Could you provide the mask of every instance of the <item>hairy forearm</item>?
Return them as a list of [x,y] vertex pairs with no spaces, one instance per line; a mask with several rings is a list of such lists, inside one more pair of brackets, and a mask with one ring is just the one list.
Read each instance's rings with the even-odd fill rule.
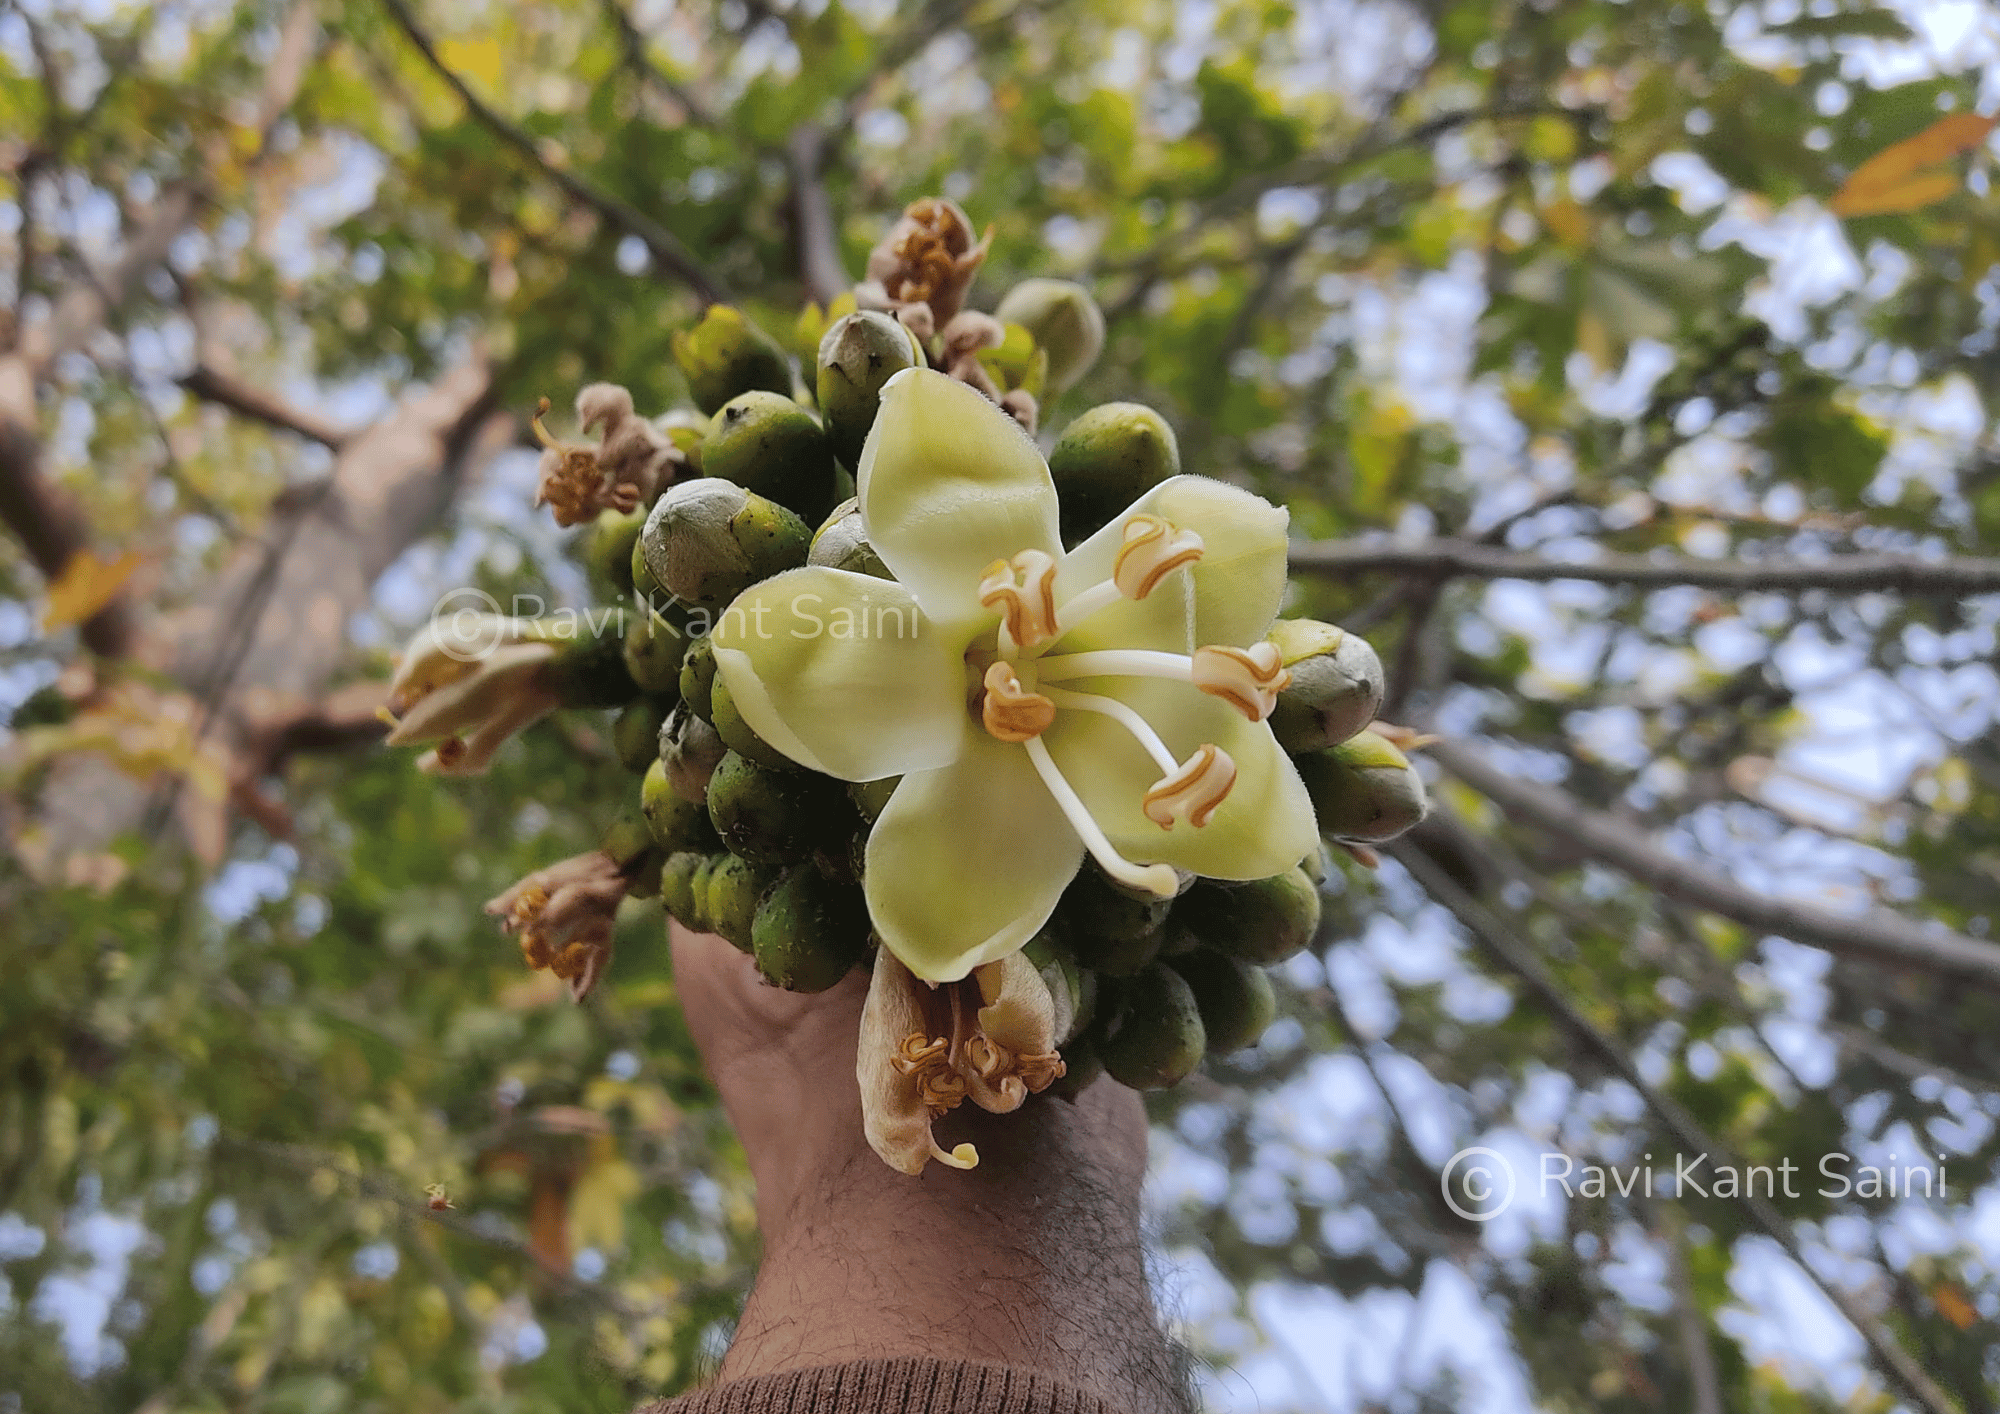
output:
[[1073,1104],[1042,1096],[1011,1116],[989,1116],[965,1106],[939,1126],[945,1142],[972,1141],[982,1160],[971,1173],[934,1168],[921,1180],[890,1170],[862,1145],[837,1144],[816,1170],[760,1178],[759,1210],[765,1237],[765,1260],[722,1372],[725,1380],[869,1358],[932,1357],[1007,1365],[1035,1371],[1135,1411],[1186,1408],[1179,1362],[1158,1326],[1144,1272],[1138,1203],[1144,1163],[1144,1120],[1133,1093],[1101,1081]]

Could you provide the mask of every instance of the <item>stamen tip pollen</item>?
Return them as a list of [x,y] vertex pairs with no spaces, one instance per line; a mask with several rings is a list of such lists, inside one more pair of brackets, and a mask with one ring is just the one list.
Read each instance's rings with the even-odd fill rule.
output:
[[963,1170],[970,1170],[978,1167],[979,1157],[975,1146],[970,1143],[960,1143],[948,1153],[932,1141],[932,1157],[949,1166]]

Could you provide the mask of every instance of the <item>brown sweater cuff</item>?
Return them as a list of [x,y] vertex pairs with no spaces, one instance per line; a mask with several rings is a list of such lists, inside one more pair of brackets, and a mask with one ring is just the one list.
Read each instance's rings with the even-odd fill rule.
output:
[[634,1414],[1123,1414],[1119,1410],[1092,1395],[1032,1372],[1011,1368],[922,1358],[867,1360],[732,1381],[643,1407]]

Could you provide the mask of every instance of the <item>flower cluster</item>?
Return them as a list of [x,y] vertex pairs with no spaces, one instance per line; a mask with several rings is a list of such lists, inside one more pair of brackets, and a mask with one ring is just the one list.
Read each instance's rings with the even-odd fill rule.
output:
[[1172,430],[1151,408],[1108,403],[1074,417],[1046,453],[1032,433],[1103,348],[1103,316],[1078,285],[1031,279],[986,313],[965,306],[988,245],[955,204],[916,202],[876,248],[846,308],[801,318],[798,349],[816,365],[801,385],[780,342],[721,306],[673,345],[701,413],[643,420],[625,390],[599,383],[577,397],[579,422],[603,431],[595,449],[546,442],[540,493],[563,525],[595,520],[588,559],[599,578],[646,606],[622,634],[559,649],[541,624],[486,619],[420,633],[391,682],[392,743],[435,741],[428,769],[482,771],[505,738],[558,707],[625,705],[612,739],[641,782],[640,813],[614,826],[603,849],[531,875],[490,903],[529,960],[586,993],[604,976],[620,906],[656,891],[673,919],[741,947],[773,985],[819,992],[860,965],[871,971],[857,1055],[867,1139],[887,1164],[908,1173],[977,1162],[969,1146],[941,1147],[932,1124],[962,1102],[1007,1113],[1045,1090],[1071,1096],[1101,1073],[1142,1089],[1175,1084],[1204,1058],[1253,1043],[1277,1006],[1266,968],[1311,943],[1330,842],[1371,864],[1370,846],[1411,826],[1427,808],[1406,735],[1373,723],[1384,684],[1368,644],[1328,624],[1278,617],[1287,584],[1287,512],[1237,485],[1182,472]]

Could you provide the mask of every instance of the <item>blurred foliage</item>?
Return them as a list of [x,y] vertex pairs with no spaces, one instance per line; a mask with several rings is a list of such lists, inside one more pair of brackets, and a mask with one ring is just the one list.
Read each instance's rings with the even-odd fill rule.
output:
[[[698,308],[627,230],[564,196],[555,169],[663,224],[770,330],[789,331],[802,301],[788,144],[799,123],[832,125],[824,185],[850,272],[906,200],[942,190],[995,232],[980,307],[1028,273],[1090,279],[1112,322],[1105,358],[1042,422],[1115,397],[1150,402],[1180,429],[1183,463],[1286,499],[1304,536],[1459,534],[1521,549],[1752,554],[1859,548],[1990,555],[2000,536],[2000,477],[1990,456],[2000,245],[1984,132],[1964,140],[1981,75],[1945,70],[1902,12],[1843,1],[1700,6],[1687,0],[887,3],[429,4],[421,15],[442,59],[540,154],[531,162],[449,92],[377,0],[328,0],[306,78],[260,164],[243,125],[285,15],[258,4],[0,10],[0,194],[11,304],[32,319],[170,182],[200,177],[194,232],[43,393],[48,454],[106,548],[51,599],[21,558],[0,561],[0,636],[16,746],[63,708],[43,687],[77,651],[71,630],[122,573],[163,605],[183,599],[325,468],[325,453],[181,394],[194,308],[259,382],[361,409],[485,347],[514,410],[605,377],[656,413],[687,402],[668,347]],[[581,1009],[520,962],[478,906],[528,870],[587,848],[631,781],[609,756],[608,723],[578,712],[532,728],[484,780],[440,783],[397,754],[300,755],[282,781],[291,837],[239,820],[218,877],[148,837],[120,841],[115,866],[65,878],[19,848],[0,876],[0,1411],[613,1411],[695,1380],[726,1337],[755,1261],[747,1178],[680,1026],[655,907],[628,903],[611,980]],[[1417,1292],[1447,1263],[1493,1301],[1541,1408],[1610,1411],[1883,1408],[1743,1335],[1741,1272],[1757,1228],[1729,1199],[1582,1198],[1506,1242],[1441,1205],[1437,1170],[1449,1152],[1503,1128],[1605,1163],[1674,1150],[1624,1080],[1465,942],[1395,865],[1334,875],[1320,960],[1300,963],[1268,1041],[1159,1102],[1166,1245],[1236,1291]],[[1516,742],[1506,759],[1765,887],[1883,902],[1985,936],[2000,876],[1994,602],[1507,585],[1369,576],[1303,582],[1299,609],[1368,632],[1391,667],[1395,716]],[[1446,783],[1447,822],[1423,846],[1522,935],[1581,1013],[1746,1163],[1880,1147],[1950,1155],[1951,1197],[1935,1204],[1779,1196],[1805,1243],[1968,1411],[2000,1405],[2000,1269],[1970,1235],[2000,1141],[1993,999],[1959,985],[1814,956],[1660,899]],[[474,538],[487,588],[553,593],[541,538],[460,514],[429,548]],[[1215,1318],[1189,1330],[1205,1360],[1268,1370],[1276,1336]],[[1902,142],[1923,187],[1826,208],[1869,160]],[[1856,787],[1826,763],[1836,730],[1896,763]],[[11,773],[25,810],[41,765]],[[1362,1092],[1336,1123],[1326,1088]],[[1421,1408],[1457,1408],[1446,1376]]]

